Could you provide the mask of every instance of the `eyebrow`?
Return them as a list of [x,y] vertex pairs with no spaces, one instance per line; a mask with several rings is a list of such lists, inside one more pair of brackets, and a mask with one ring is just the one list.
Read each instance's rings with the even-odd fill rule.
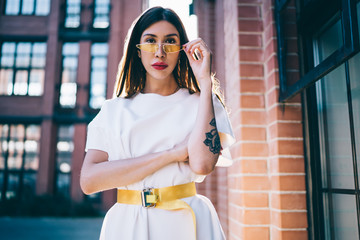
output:
[[[151,36],[152,37],[158,37],[156,35],[149,33],[145,34],[141,37]],[[174,36],[179,37],[178,34],[174,33],[172,33],[165,36],[166,37],[170,37]]]

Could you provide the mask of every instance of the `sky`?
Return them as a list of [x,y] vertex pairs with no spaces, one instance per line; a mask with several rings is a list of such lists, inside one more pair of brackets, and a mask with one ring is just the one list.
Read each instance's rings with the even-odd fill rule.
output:
[[197,22],[197,18],[195,15],[189,16],[189,6],[192,2],[192,0],[149,0],[149,7],[160,6],[168,8],[170,8],[176,12],[179,16],[183,22],[184,25],[189,39],[190,40],[196,39],[198,36]]

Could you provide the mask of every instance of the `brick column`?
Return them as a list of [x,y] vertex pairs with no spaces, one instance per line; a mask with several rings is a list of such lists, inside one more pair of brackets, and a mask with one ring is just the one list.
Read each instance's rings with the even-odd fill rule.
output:
[[54,182],[56,146],[56,138],[57,136],[56,127],[50,117],[53,115],[54,105],[56,105],[58,97],[58,92],[55,91],[55,86],[60,80],[60,70],[58,62],[61,61],[61,53],[58,40],[59,12],[60,4],[59,0],[54,0],[51,4],[51,13],[48,18],[49,23],[47,28],[48,34],[46,60],[44,88],[44,92],[42,98],[42,106],[40,106],[43,116],[45,116],[41,125],[40,155],[39,160],[39,169],[37,175],[36,192],[38,195],[47,194],[53,194]]
[[276,37],[272,0],[251,0],[243,1],[239,0],[237,8],[239,44],[238,48],[239,60],[239,84],[226,77],[228,104],[232,111],[231,117],[237,140],[232,150],[233,157],[236,161],[233,167],[228,169],[229,195],[229,239],[285,239],[307,239],[307,219],[305,191],[305,181],[303,149],[301,106],[299,96],[286,103],[279,103],[278,99],[279,83],[278,77]]
[[[307,217],[306,194],[303,141],[301,100],[299,95],[284,103],[279,103],[279,82],[277,60],[276,32],[274,20],[273,7],[270,0],[265,0],[262,6],[264,28],[263,38],[264,46],[264,64],[266,84],[266,93],[265,91],[267,114],[267,138],[269,145],[269,156],[268,163],[271,182],[270,198],[271,220],[270,231],[271,239],[294,240],[305,240],[308,238],[307,227]],[[297,55],[297,48],[289,45],[289,50],[288,65],[298,69]],[[296,30],[295,6],[290,6],[293,16],[292,20],[286,23],[290,29]],[[292,36],[286,36],[293,38],[292,42],[296,44],[296,32],[291,30]]]

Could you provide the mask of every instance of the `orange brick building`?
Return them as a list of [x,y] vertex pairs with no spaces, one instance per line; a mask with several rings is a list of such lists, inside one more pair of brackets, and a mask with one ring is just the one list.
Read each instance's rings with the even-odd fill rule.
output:
[[[231,149],[234,162],[231,168],[217,168],[204,182],[198,185],[198,191],[211,199],[216,208],[228,239],[260,240],[347,239],[359,239],[360,223],[359,155],[360,151],[360,46],[359,42],[360,0],[194,0],[192,6],[198,18],[199,36],[205,40],[214,53],[214,68],[224,91],[237,141]],[[0,91],[0,134],[1,146],[0,170],[1,200],[27,196],[28,192],[53,195],[64,194],[75,202],[90,201],[107,209],[115,200],[115,192],[111,191],[88,197],[82,194],[79,185],[79,174],[84,152],[87,123],[95,116],[103,99],[111,97],[118,63],[122,55],[124,39],[131,22],[146,8],[147,1],[52,0],[34,2],[32,9],[21,0],[18,5],[7,5],[10,1],[0,0],[0,42],[1,46]]]

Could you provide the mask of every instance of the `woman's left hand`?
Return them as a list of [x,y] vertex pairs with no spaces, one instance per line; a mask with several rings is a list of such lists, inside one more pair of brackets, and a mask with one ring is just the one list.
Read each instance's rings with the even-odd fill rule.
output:
[[[191,41],[184,45],[184,51],[189,59],[190,65],[196,78],[200,85],[200,88],[204,89],[205,88],[211,88],[211,68],[212,54],[210,50],[204,41],[200,38]],[[195,54],[196,55],[198,59],[195,58]]]

